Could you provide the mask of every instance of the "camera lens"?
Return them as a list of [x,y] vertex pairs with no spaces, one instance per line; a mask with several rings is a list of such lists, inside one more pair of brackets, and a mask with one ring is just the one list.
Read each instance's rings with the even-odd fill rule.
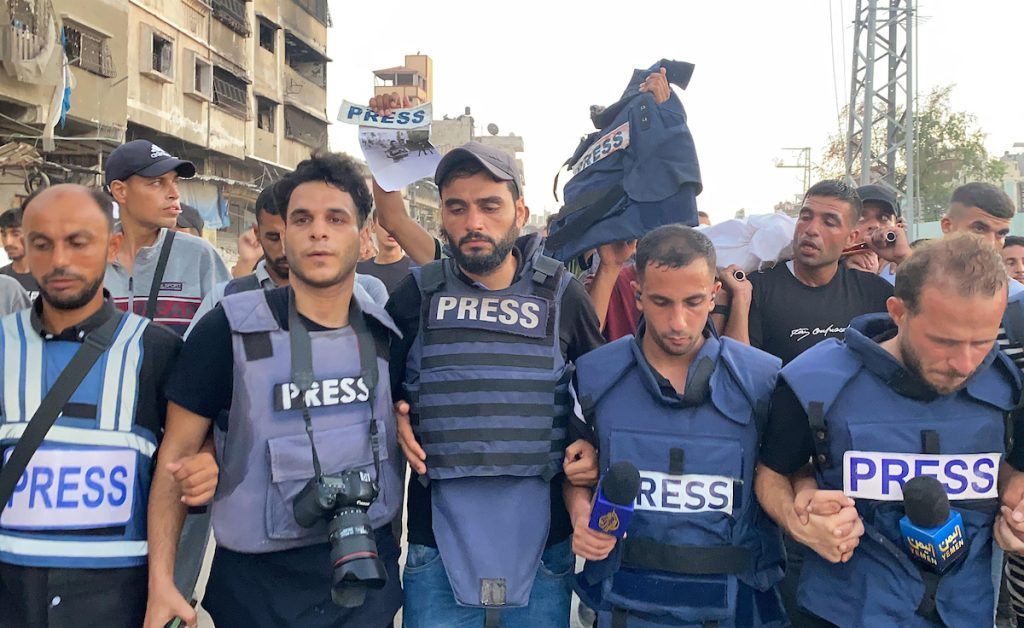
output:
[[344,508],[329,522],[329,538],[331,546],[331,560],[333,568],[332,599],[338,606],[351,607],[362,605],[365,595],[366,589],[382,589],[387,581],[387,573],[379,556],[371,524],[366,510],[355,508]]

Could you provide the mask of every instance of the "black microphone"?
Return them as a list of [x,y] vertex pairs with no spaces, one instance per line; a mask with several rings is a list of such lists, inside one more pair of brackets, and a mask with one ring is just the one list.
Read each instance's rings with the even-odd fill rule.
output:
[[640,489],[640,473],[632,463],[621,461],[611,465],[601,481],[596,496],[589,524],[591,529],[613,535],[621,539],[625,534],[633,513],[635,501]]
[[910,556],[936,572],[943,573],[967,555],[963,520],[959,512],[951,509],[944,485],[932,476],[916,476],[903,485],[904,506],[906,515],[900,521],[901,533]]

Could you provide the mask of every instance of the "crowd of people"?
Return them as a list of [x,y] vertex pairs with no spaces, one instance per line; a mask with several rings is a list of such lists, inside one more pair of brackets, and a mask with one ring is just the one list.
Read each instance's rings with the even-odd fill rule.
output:
[[[216,543],[202,604],[217,626],[391,627],[400,608],[406,627],[568,627],[573,593],[596,627],[721,626],[992,626],[1003,579],[1015,612],[1024,613],[1024,426],[1020,420],[1024,359],[1024,239],[1009,235],[1014,205],[995,185],[972,182],[955,189],[936,241],[909,242],[896,198],[888,188],[822,180],[807,190],[794,228],[791,257],[750,276],[718,263],[714,244],[699,229],[679,224],[659,226],[637,241],[607,243],[567,265],[545,255],[543,234],[521,234],[529,215],[515,158],[474,141],[446,153],[434,174],[441,198],[441,233],[435,238],[409,216],[400,193],[366,184],[352,158],[330,153],[313,156],[259,193],[252,232],[240,239],[240,260],[230,271],[202,234],[202,218],[181,202],[177,181],[195,175],[195,166],[140,138],[118,147],[106,162],[104,191],[63,183],[39,191],[0,216],[0,236],[12,264],[0,269],[2,392],[0,396],[0,626],[197,626],[194,593],[208,543]],[[638,485],[624,492],[609,469],[633,469]],[[395,96],[379,96],[370,104],[381,116],[403,105]],[[938,481],[939,498],[915,498],[920,479]],[[655,103],[665,102],[669,88],[651,75]],[[951,504],[933,521],[917,514]]]

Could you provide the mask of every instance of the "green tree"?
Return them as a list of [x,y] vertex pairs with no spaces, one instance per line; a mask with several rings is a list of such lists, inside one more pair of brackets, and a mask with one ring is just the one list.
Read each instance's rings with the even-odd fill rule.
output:
[[[949,100],[953,85],[935,88],[919,102],[915,118],[915,159],[920,197],[917,219],[921,221],[938,220],[944,213],[954,188],[967,181],[984,181],[999,183],[1006,172],[1006,164],[990,156],[984,145],[985,134],[977,125],[976,117],[970,113],[953,110]],[[830,137],[818,169],[820,175],[826,178],[839,178],[845,174],[846,136],[837,134]],[[906,189],[906,156],[902,151],[897,155],[896,176],[897,187],[902,191]],[[884,132],[872,134],[872,152],[877,155],[884,151]],[[844,129],[848,110],[843,110],[842,119]],[[859,179],[860,171],[851,173],[855,180]]]

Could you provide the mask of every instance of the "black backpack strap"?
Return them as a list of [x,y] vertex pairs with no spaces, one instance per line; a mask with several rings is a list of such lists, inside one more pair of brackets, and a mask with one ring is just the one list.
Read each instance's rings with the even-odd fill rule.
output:
[[571,203],[566,204],[558,213],[555,220],[558,221],[578,211],[578,216],[571,222],[560,228],[546,239],[546,250],[552,251],[578,238],[616,206],[626,193],[620,181],[605,188],[599,188],[577,198]]
[[146,306],[145,315],[148,319],[153,319],[155,314],[160,288],[176,233],[173,229],[167,229],[164,241],[161,248]]
[[4,510],[23,472],[67,403],[98,359],[110,346],[121,321],[126,314],[110,316],[105,322],[86,336],[83,343],[60,374],[41,402],[14,448],[11,456],[0,471],[0,514]]

